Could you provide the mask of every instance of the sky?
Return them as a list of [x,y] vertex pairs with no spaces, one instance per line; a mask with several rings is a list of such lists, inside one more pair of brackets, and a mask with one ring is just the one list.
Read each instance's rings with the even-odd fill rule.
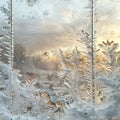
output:
[[[28,6],[27,2],[24,0],[15,0],[13,1],[14,21],[14,27],[15,43],[24,45],[27,50],[35,52],[35,51],[56,49],[60,47],[64,48],[70,46],[74,46],[78,44],[77,40],[80,38],[79,33],[82,29],[91,34],[91,29],[90,6],[87,10],[86,7],[90,5],[90,0],[40,0],[35,4],[32,7]],[[96,45],[97,43],[107,39],[112,40],[116,42],[120,42],[120,10],[119,5],[120,7],[120,1],[118,0],[95,0],[96,2],[95,6],[96,12],[94,17],[96,22],[95,25],[96,37],[95,41]]]
[[[84,2],[81,0],[40,0],[39,3],[35,4],[33,7],[29,7],[26,3],[27,2],[16,2],[14,3],[15,5],[14,9],[16,14],[15,13],[15,35],[16,43],[20,43],[29,46],[28,49],[37,50],[43,50],[69,46],[77,44],[76,39],[78,37],[76,31],[77,31],[81,29],[87,29],[90,24],[90,21],[88,15],[89,15],[89,11],[87,10],[83,10],[86,4],[87,7],[88,1],[89,0],[84,0]],[[73,25],[75,28],[76,30],[73,29]],[[68,33],[68,29],[69,31],[71,33]],[[23,27],[24,25],[24,29],[23,31]],[[86,16],[83,15],[87,14],[86,15]],[[86,30],[89,31],[89,30],[90,29]],[[35,46],[34,48],[32,47]]]
[[98,24],[97,22],[95,26],[96,26],[97,35],[96,33],[97,39],[97,41],[101,41],[106,39],[116,41],[114,42],[119,42],[120,44],[120,6],[119,8],[120,4],[120,1],[118,0],[101,0],[101,1],[99,0],[96,6],[97,12],[96,18],[98,19]]

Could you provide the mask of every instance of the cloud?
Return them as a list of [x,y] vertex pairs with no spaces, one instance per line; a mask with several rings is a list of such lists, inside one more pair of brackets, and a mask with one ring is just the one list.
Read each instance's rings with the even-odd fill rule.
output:
[[56,48],[61,46],[61,47],[65,46],[63,47],[74,44],[75,41],[70,40],[72,39],[67,39],[68,36],[67,33],[64,32],[64,27],[62,25],[53,23],[46,24],[42,24],[39,26],[34,25],[30,24],[26,24],[26,22],[22,22],[24,23],[19,23],[14,26],[16,26],[15,33],[15,43],[20,44],[21,44],[28,50],[34,51],[37,50],[51,49]]
[[[82,29],[87,29],[88,31],[89,23],[89,18],[86,17],[87,14],[88,16],[88,12],[86,9],[85,11],[83,10],[87,0],[84,1],[84,2],[76,0],[66,1],[59,1],[59,0],[52,2],[50,2],[54,0],[49,0],[46,4],[44,0],[41,0],[39,6],[35,6],[35,14],[37,14],[37,18],[34,16],[36,19],[34,20],[30,19],[30,17],[25,17],[23,18],[19,16],[17,12],[18,12],[22,9],[23,12],[24,6],[21,5],[15,12],[16,13],[15,20],[15,43],[18,43],[24,45],[27,50],[31,50],[33,51],[37,50],[50,49],[61,47],[64,47],[74,45],[76,44],[77,35],[76,31],[73,30],[72,25],[73,23],[75,26],[75,27],[77,30]],[[28,7],[28,13],[26,9],[23,16],[28,16],[29,12],[30,13],[34,13],[34,9],[32,7],[31,10]],[[74,18],[74,22],[72,23],[72,20],[71,15],[75,14]],[[50,14],[45,15],[43,14],[45,10],[46,11]],[[71,34],[68,34],[66,28],[67,28],[70,30]],[[82,3],[80,4],[78,6],[78,3]],[[37,8],[40,7],[40,10]],[[22,12],[19,13],[23,14]],[[18,5],[17,3],[16,7]],[[78,9],[81,8],[81,10]],[[33,17],[34,14],[32,14]],[[66,5],[67,3],[67,7]]]
[[[89,9],[85,9],[85,6],[87,6],[89,2],[88,1],[90,0],[81,1],[83,0],[72,0],[68,1],[62,0],[63,1],[55,0],[57,1],[49,0],[41,0],[38,5],[36,5],[32,8],[27,8],[24,13],[23,9],[26,9],[26,4],[24,8],[21,3],[19,8],[16,4],[16,8],[17,6],[18,8],[15,12],[15,42],[24,45],[26,49],[33,51],[50,49],[56,48],[64,46],[64,47],[74,45],[76,45],[76,40],[78,36],[76,35],[79,30],[83,29],[90,33],[91,33],[91,24],[90,13]],[[108,39],[118,41],[118,39],[120,35],[120,14],[119,16],[120,11],[119,7],[120,5],[120,1],[113,2],[112,0],[98,0],[96,7],[97,13],[95,17],[98,21],[95,25],[97,41],[97,42]],[[22,18],[21,19],[21,14],[23,14],[29,17]],[[19,16],[18,12],[22,9],[21,13]],[[48,14],[43,14],[46,10]],[[32,16],[36,18],[32,20]],[[70,34],[66,33],[70,30]],[[72,18],[72,14],[74,18],[73,20]],[[73,27],[73,25],[75,27],[75,31]]]

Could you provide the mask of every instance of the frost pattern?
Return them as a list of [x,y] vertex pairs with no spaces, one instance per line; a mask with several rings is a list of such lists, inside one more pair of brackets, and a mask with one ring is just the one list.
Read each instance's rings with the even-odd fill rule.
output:
[[31,7],[33,7],[33,5],[39,2],[39,0],[26,0],[27,5]]
[[[60,48],[53,51],[41,51],[40,56],[37,57],[30,54],[28,55],[25,54],[25,48],[24,48],[18,44],[14,44],[13,37],[12,5],[8,3],[8,6],[6,7],[1,6],[1,11],[4,15],[6,19],[5,26],[2,26],[2,30],[4,34],[0,34],[0,107],[0,119],[3,120],[68,120],[66,119],[73,120],[73,119],[80,120],[114,120],[119,120],[120,118],[119,106],[120,102],[120,57],[119,44],[109,40],[103,41],[98,45],[100,49],[96,49],[95,53],[93,53],[93,38],[91,38],[91,34],[84,30],[76,31],[79,33],[77,41],[79,46],[76,46],[72,49],[68,48],[67,50]],[[26,1],[29,6],[33,6],[36,1],[30,0],[32,1]],[[33,67],[32,70],[25,70],[25,65],[27,64]],[[53,55],[53,63],[49,63],[48,59],[51,54]],[[45,10],[43,14],[47,16],[50,13]],[[81,49],[80,45],[81,46],[85,46],[85,50]],[[53,66],[49,67],[45,63],[46,63]],[[72,29],[76,32],[74,25]],[[44,68],[40,71],[39,67]],[[93,75],[93,71],[94,69],[94,77]],[[94,81],[90,81],[94,78]]]
[[0,107],[1,105],[0,112],[0,119],[3,120],[9,120],[11,116],[11,112],[12,100],[11,92],[12,86],[12,76],[13,60],[14,50],[13,37],[13,29],[12,12],[12,6],[11,1],[4,1],[7,2],[5,5],[1,6],[0,7],[1,16],[4,16],[3,20],[4,20],[3,24],[2,24],[0,29],[2,34],[0,36]]

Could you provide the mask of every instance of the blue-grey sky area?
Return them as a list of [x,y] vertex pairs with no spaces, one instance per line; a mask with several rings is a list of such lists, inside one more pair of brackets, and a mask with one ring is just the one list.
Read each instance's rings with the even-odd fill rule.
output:
[[[89,33],[91,29],[90,8],[86,9],[87,6],[90,6],[90,0],[37,0],[40,2],[38,2],[31,7],[27,4],[26,0],[13,0],[14,21],[15,33],[15,43],[17,43],[21,44],[25,46],[27,50],[36,51],[43,50],[47,50],[62,47],[73,46],[77,44],[79,44],[75,41],[80,37],[78,34],[81,29],[83,29]],[[119,5],[120,7],[120,1],[118,0],[95,0],[96,4],[95,7],[96,11],[95,22],[97,18],[97,22],[95,23],[96,37],[96,42],[100,42],[107,39],[112,40],[119,42],[120,34],[120,10]],[[0,2],[2,5],[3,3],[1,0]],[[4,0],[6,1],[3,2],[8,1],[9,0]]]

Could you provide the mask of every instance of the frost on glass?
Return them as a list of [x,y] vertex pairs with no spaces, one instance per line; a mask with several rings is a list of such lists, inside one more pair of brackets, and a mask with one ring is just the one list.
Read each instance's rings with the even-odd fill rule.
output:
[[4,2],[0,1],[0,119],[3,120],[9,120],[11,117],[11,110],[12,104],[11,104],[12,99],[11,94],[12,86],[11,81],[12,83],[12,73],[13,57],[13,51],[14,47],[12,43],[13,43],[13,29],[12,12],[12,5],[10,1],[9,0],[5,0]]
[[104,5],[102,1],[97,1],[96,6],[96,12],[95,16],[96,20],[95,24],[96,36],[95,34],[96,39],[95,60],[95,71],[97,86],[96,86],[98,89],[98,84],[101,91],[99,95],[102,96],[102,104],[100,105],[101,109],[103,112],[99,113],[101,114],[105,117],[101,117],[101,119],[115,120],[119,120],[120,118],[120,111],[119,113],[120,107],[120,42],[119,37],[120,33],[119,28],[120,30],[120,25],[119,27],[120,22],[119,8],[120,2],[118,1],[104,0]]
[[[0,107],[0,120],[74,120],[72,119],[81,120],[119,120],[120,113],[119,112],[119,98],[120,66],[120,57],[119,42],[118,38],[119,34],[118,25],[119,17],[115,16],[109,20],[107,15],[113,7],[116,11],[116,15],[118,12],[118,8],[113,6],[118,6],[119,2],[114,3],[109,0],[102,2],[99,0],[30,0],[5,0],[4,2],[0,1],[0,15],[3,21],[0,25]],[[109,25],[113,25],[111,30],[110,28]],[[12,35],[14,30],[14,36]],[[107,4],[110,3],[110,6]]]
[[[51,120],[66,119],[72,119],[76,116],[79,117],[75,119],[86,119],[91,116],[87,112],[87,106],[92,111],[94,103],[93,97],[92,82],[92,59],[92,48],[91,50],[92,42],[92,35],[91,29],[92,25],[91,10],[92,12],[91,1],[86,0],[85,2],[79,1],[71,1],[67,0],[59,1],[60,0],[55,1],[51,0],[47,1],[42,0],[37,3],[31,6],[25,1],[20,1],[14,2],[14,15],[15,32],[14,61],[14,70],[18,75],[13,77],[15,86],[14,87],[14,99],[12,111],[13,115],[21,119],[26,118]],[[78,10],[81,9],[81,11]]]

